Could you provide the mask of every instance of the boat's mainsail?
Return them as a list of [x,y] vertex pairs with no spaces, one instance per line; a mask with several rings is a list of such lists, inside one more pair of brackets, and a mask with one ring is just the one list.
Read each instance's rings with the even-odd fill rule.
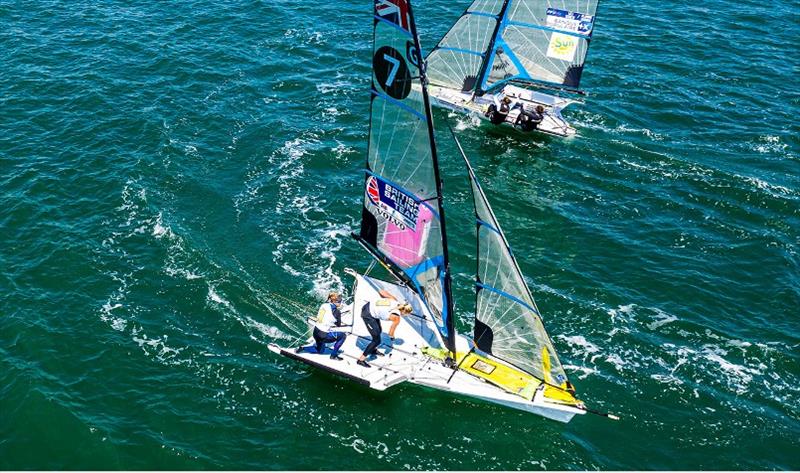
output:
[[513,365],[552,385],[561,386],[567,381],[566,375],[545,329],[538,309],[505,237],[473,170],[464,156],[469,172],[476,214],[478,247],[478,271],[476,279],[476,308],[474,342],[479,349]]
[[361,229],[358,238],[377,257],[387,264],[391,270],[419,293],[433,316],[448,350],[454,351],[454,327],[448,260],[437,158],[428,99],[420,63],[419,45],[409,0],[375,0],[373,69],[369,141]]
[[427,57],[428,73],[432,84],[480,93],[511,81],[551,84],[573,90],[578,89],[593,29],[598,0],[475,0]]

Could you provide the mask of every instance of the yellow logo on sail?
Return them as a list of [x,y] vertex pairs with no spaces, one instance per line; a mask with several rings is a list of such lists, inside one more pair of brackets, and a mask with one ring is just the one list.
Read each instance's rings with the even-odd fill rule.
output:
[[578,39],[576,37],[560,33],[554,32],[551,37],[547,52],[547,56],[553,58],[571,62],[574,60],[576,50],[577,50]]

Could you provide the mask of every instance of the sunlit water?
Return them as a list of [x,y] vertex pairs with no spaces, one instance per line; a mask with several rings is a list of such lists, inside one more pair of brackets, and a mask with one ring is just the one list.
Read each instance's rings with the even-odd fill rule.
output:
[[[455,126],[526,274],[557,349],[579,393],[593,408],[621,414],[620,422],[584,415],[565,425],[500,407],[472,402],[409,385],[378,393],[270,354],[266,343],[290,343],[305,331],[303,307],[316,306],[325,290],[350,286],[343,268],[365,269],[370,259],[348,235],[357,228],[367,133],[371,44],[371,4],[364,2],[239,1],[235,2],[0,2],[0,196],[0,468],[113,469],[800,469],[800,152],[796,6],[787,3],[603,3],[582,85],[590,96],[564,113],[580,131],[577,139],[519,138],[436,111],[460,331],[468,331],[473,304],[474,228],[467,178],[444,122]],[[430,48],[466,6],[465,2],[419,1],[415,4],[423,45]]]

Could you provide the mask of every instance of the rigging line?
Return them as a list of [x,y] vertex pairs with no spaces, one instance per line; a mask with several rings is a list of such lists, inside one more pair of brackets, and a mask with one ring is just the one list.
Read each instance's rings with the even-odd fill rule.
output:
[[606,413],[590,409],[584,406],[583,409],[584,410],[588,413],[608,418],[612,420],[621,420],[619,419],[621,418],[616,415],[610,413]]
[[363,275],[365,276],[369,276],[368,275],[375,266],[376,262],[377,261],[373,259],[370,264],[366,270]]
[[283,295],[275,292],[268,291],[271,297],[280,299],[291,306],[294,309],[300,309],[300,311],[306,311],[312,313],[316,310],[312,307],[290,299]]

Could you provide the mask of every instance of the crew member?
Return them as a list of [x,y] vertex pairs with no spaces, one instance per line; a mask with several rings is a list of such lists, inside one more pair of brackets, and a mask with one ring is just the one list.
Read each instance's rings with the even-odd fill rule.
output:
[[395,331],[400,321],[400,317],[411,313],[412,309],[410,305],[406,303],[402,303],[392,294],[384,290],[379,290],[379,298],[371,302],[367,302],[362,308],[361,317],[371,337],[371,341],[364,350],[356,363],[362,366],[371,367],[366,361],[366,357],[370,355],[382,356],[385,355],[376,349],[381,341],[381,335],[382,331],[381,320],[392,321],[388,334],[393,340]]
[[538,104],[534,112],[526,110],[520,102],[516,106],[520,107],[520,112],[515,121],[515,126],[518,126],[522,131],[529,132],[537,128],[544,118],[544,107]]
[[498,101],[496,95],[494,98],[495,103],[490,104],[485,114],[486,117],[489,117],[491,124],[498,125],[505,121],[511,109],[511,99],[507,96]]
[[[314,323],[313,336],[315,343],[314,349],[319,353],[323,353],[325,343],[334,343],[332,352],[330,358],[336,360],[344,360],[339,355],[339,350],[346,339],[346,335],[341,328],[341,313],[339,309],[342,301],[341,295],[336,292],[330,292],[326,302],[321,305]],[[299,347],[297,352],[310,351],[311,347]]]

